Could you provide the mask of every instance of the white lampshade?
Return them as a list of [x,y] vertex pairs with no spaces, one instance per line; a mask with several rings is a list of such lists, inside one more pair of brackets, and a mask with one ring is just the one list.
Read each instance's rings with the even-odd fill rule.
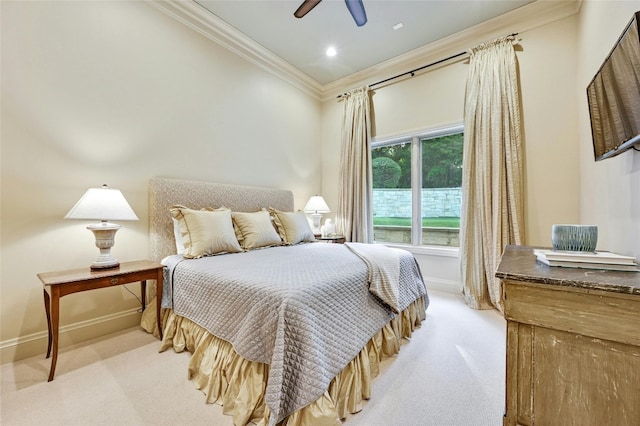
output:
[[92,269],[100,269],[111,268],[119,266],[119,262],[111,255],[110,250],[114,243],[115,234],[122,226],[111,223],[107,220],[138,220],[138,218],[120,191],[104,185],[100,188],[90,188],[67,214],[64,219],[77,219],[100,220],[100,223],[90,225],[86,228],[93,232],[96,240],[96,246],[100,249],[100,254],[91,266]]
[[90,188],[67,214],[64,219],[77,219],[100,220],[104,221],[111,220],[138,220],[138,218],[130,206],[121,192],[117,189],[109,188],[106,184],[99,188]]
[[304,212],[309,213],[329,213],[330,209],[325,201],[322,196],[316,195],[310,198],[304,208]]

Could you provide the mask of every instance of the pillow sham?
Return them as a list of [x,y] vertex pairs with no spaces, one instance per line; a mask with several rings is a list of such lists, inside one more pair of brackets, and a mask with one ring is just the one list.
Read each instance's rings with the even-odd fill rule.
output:
[[176,248],[176,253],[179,255],[183,255],[185,251],[184,243],[180,228],[180,222],[172,216],[173,229],[174,237]]
[[236,235],[241,247],[246,250],[283,244],[282,241],[272,223],[270,213],[265,210],[256,212],[251,213],[241,212],[232,212],[232,218],[236,231]]
[[233,253],[242,251],[235,234],[230,210],[225,208],[201,210],[193,210],[181,205],[175,205],[170,210],[171,215],[178,221],[185,251],[182,255],[186,258],[197,258],[222,253]]
[[311,229],[306,215],[302,211],[294,212],[283,212],[270,207],[269,211],[274,220],[274,223],[279,234],[285,244],[291,245],[303,242],[311,242],[315,241],[315,237]]

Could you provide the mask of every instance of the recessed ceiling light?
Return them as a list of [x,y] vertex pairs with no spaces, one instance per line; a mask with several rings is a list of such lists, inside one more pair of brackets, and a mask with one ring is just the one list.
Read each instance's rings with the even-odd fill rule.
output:
[[331,57],[335,56],[337,52],[335,48],[333,47],[329,47],[328,49],[327,47],[326,54],[327,56]]
[[400,23],[395,24],[392,28],[395,30],[398,30],[404,27],[403,23],[399,22]]

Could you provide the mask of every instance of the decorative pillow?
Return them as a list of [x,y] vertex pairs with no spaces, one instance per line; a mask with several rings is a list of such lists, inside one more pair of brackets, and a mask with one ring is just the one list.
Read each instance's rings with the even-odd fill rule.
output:
[[303,242],[311,242],[315,241],[315,237],[311,229],[306,215],[302,211],[294,212],[284,212],[271,208],[270,207],[269,211],[274,220],[274,223],[279,234],[285,244],[291,245]]
[[180,222],[176,219],[172,217],[173,228],[175,244],[176,244],[176,253],[179,255],[183,255],[185,251],[184,243],[180,229]]
[[225,208],[206,210],[194,210],[177,204],[170,209],[171,215],[178,221],[184,246],[183,257],[188,258],[196,258],[225,252],[232,253],[242,251],[235,234],[230,210]]
[[236,232],[236,236],[242,248],[246,250],[283,244],[282,241],[275,229],[268,211],[263,210],[254,213],[236,212],[232,212],[232,217]]

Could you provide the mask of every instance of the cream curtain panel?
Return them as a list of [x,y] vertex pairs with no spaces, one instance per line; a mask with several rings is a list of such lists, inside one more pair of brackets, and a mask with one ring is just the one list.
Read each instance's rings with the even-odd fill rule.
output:
[[370,148],[371,129],[370,108],[370,91],[368,85],[343,95],[342,146],[339,177],[340,187],[336,223],[337,231],[345,236],[346,241],[369,243],[373,242],[372,185],[371,157]]
[[517,61],[514,49],[515,40],[512,35],[480,45],[470,51],[470,67],[467,81],[464,118],[463,191],[460,237],[461,271],[465,301],[471,307],[477,309],[497,308],[502,311],[499,280],[494,275],[504,247],[509,244],[522,244],[524,237],[522,182],[523,168],[522,160],[520,102],[517,74]]

